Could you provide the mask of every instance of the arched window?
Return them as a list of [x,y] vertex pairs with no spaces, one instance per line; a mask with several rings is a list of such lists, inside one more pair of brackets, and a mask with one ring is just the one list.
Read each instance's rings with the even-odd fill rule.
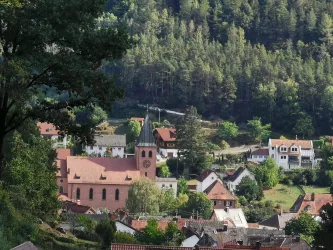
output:
[[94,189],[90,188],[89,193],[89,199],[92,200],[93,200],[93,190]]
[[152,151],[149,151],[149,158],[152,158]]
[[80,200],[80,188],[77,188],[76,193],[76,200]]
[[64,187],[60,186],[59,191],[60,194],[64,193],[63,192],[63,188]]
[[106,189],[104,188],[102,192],[102,200],[106,200]]
[[116,189],[115,194],[115,200],[119,200],[119,189]]
[[143,149],[142,153],[142,157],[145,157],[145,151]]

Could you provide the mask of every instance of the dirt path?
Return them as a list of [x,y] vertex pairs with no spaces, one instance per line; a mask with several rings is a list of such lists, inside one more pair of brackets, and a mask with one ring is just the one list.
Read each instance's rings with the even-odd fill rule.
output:
[[251,149],[252,152],[256,150],[259,146],[256,144],[252,144],[254,145],[243,145],[236,147],[234,147],[224,150],[215,151],[215,154],[237,154],[249,151]]

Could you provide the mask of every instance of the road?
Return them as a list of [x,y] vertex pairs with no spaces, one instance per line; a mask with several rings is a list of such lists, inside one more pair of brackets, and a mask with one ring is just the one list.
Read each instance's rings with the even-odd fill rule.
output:
[[259,145],[255,144],[251,145],[242,145],[237,147],[233,147],[225,150],[214,151],[214,153],[218,155],[219,154],[237,154],[246,152],[250,150],[250,148],[252,152],[258,149]]

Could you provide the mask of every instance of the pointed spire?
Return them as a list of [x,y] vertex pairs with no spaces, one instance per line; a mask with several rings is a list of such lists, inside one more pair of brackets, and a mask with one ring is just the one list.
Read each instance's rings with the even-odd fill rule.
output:
[[152,128],[149,119],[149,115],[147,114],[145,118],[145,120],[139,136],[136,146],[147,147],[156,147],[155,142],[152,131]]

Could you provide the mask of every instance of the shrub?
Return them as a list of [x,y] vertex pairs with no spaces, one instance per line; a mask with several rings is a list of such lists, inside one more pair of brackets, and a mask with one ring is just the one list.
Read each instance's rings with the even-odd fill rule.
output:
[[220,144],[220,148],[223,150],[225,150],[231,147],[230,146],[225,140],[222,140]]

